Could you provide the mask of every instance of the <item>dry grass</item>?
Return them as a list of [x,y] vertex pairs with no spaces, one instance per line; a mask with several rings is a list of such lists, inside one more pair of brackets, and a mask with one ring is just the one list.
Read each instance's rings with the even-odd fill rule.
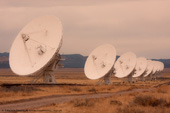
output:
[[[55,104],[47,106],[37,109],[38,110],[53,110],[57,111],[61,113],[105,113],[169,113],[170,107],[170,86],[168,85],[164,85],[150,92],[136,93],[124,95],[114,96],[110,98],[90,99],[77,99],[67,103],[59,104]],[[162,89],[163,93],[158,92],[160,91],[158,90]],[[40,111],[36,111],[35,113],[41,113]],[[165,89],[167,93],[164,93],[164,91]],[[53,111],[49,112],[52,113],[53,113]]]
[[144,107],[149,106],[154,107],[159,106],[168,107],[169,103],[170,102],[168,102],[163,98],[158,99],[158,98],[150,96],[151,95],[141,95],[136,97],[135,97],[133,101],[133,102],[135,105],[146,106]]
[[[8,92],[4,91],[2,87],[0,87],[1,92],[0,97],[0,103],[4,103],[5,102],[18,100],[23,99],[35,98],[37,97],[53,95],[58,95],[77,94],[86,94],[91,93],[110,92],[115,92],[125,90],[127,90],[133,87],[135,88],[136,87],[141,86],[139,85],[134,87],[130,84],[115,84],[107,86],[103,85],[97,85],[95,84],[99,81],[97,80],[90,80],[86,78],[82,70],[83,69],[64,69],[66,70],[61,70],[55,74],[58,83],[75,84],[83,84],[88,86],[71,86],[67,85],[61,86],[54,85],[54,86],[45,86],[32,86],[36,89],[40,89],[32,92],[28,92],[20,90],[16,93],[10,89],[11,91],[12,92]],[[14,75],[10,70],[2,70],[1,68],[0,75],[0,84],[7,83],[17,84],[18,83],[25,84],[30,82],[33,78],[34,77],[22,77]],[[113,82],[117,82],[121,80],[118,80],[113,78]],[[30,90],[27,88],[26,88],[26,89]]]
[[118,106],[122,105],[122,102],[121,102],[117,100],[110,100],[110,104],[113,105],[120,105]]
[[[164,85],[159,87],[152,91],[139,93],[138,92],[129,94],[123,95],[114,96],[110,98],[90,99],[77,99],[67,103],[59,104],[52,104],[48,106],[45,106],[41,108],[35,108],[35,111],[29,111],[29,113],[86,113],[169,113],[170,109],[170,85]],[[85,94],[94,93],[107,92],[111,92],[126,91],[134,89],[145,88],[150,88],[163,83],[170,81],[169,79],[163,80],[153,81],[141,82],[137,82],[133,84],[128,83],[122,84],[124,83],[117,83],[121,81],[118,79],[112,78],[113,84],[108,86],[104,85],[96,85],[98,80],[88,80],[81,69],[76,70],[72,69],[61,70],[55,74],[58,83],[77,84],[86,84],[86,86],[71,86],[67,85],[59,86],[53,85],[55,86],[43,86],[17,87],[13,87],[9,89],[3,88],[5,87],[0,87],[0,103],[2,103],[16,100],[34,98],[44,96],[54,95]],[[27,83],[32,80],[32,77],[26,77],[10,76],[11,72],[9,70],[5,70],[4,75],[7,75],[7,77],[4,76],[0,76],[0,83]],[[166,70],[163,74],[166,78],[170,77],[170,71]],[[24,112],[16,112],[19,113],[26,113]],[[1,73],[0,71],[0,75],[2,75]],[[7,73],[10,72],[10,74]]]
[[72,105],[75,107],[93,107],[95,103],[95,101],[91,99],[77,99],[70,102],[74,104]]
[[[116,92],[126,90],[130,90],[128,89],[132,86],[121,86],[120,84],[116,89],[114,85],[108,86],[103,85],[97,86],[73,86],[65,85],[63,86],[50,86],[50,89],[49,86],[32,86],[28,87],[20,86],[15,86],[11,88],[0,87],[0,92],[1,90],[0,97],[0,102],[3,103],[5,102],[18,100],[22,99],[35,98],[44,96],[57,95],[62,95],[79,94],[88,94],[93,93],[110,92]],[[32,90],[35,89],[37,90]]]

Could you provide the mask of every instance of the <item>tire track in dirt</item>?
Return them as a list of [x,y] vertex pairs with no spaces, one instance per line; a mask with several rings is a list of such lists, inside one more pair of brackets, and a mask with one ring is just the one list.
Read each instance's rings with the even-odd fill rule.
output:
[[46,106],[52,104],[60,104],[66,102],[68,102],[75,99],[87,99],[102,98],[106,98],[114,96],[122,95],[138,92],[150,91],[154,89],[152,88],[153,89],[149,88],[151,89],[133,89],[129,91],[123,91],[112,93],[103,93],[87,94],[83,94],[67,95],[54,95],[46,97],[40,98],[30,99],[32,100],[27,99],[22,101],[14,102],[0,105],[0,111],[3,112],[13,111],[22,110],[27,110],[40,107]]
[[26,99],[15,101],[9,103],[1,104],[0,107],[0,113],[8,112],[20,110],[27,110],[36,108],[46,106],[52,104],[59,104],[67,102],[70,102],[71,100],[78,99],[91,99],[102,98],[106,98],[114,96],[123,95],[129,94],[137,92],[146,92],[151,91],[163,85],[170,85],[170,82],[168,82],[161,84],[157,85],[152,88],[146,89],[135,89],[117,92],[112,93],[114,92],[109,93],[107,92],[103,93],[87,94],[80,94],[64,95],[54,95],[42,97],[36,98]]

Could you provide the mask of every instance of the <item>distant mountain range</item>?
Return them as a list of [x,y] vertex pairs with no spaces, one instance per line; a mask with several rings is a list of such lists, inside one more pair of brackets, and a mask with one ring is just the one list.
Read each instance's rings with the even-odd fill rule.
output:
[[[65,68],[84,68],[85,62],[87,58],[87,56],[83,56],[79,54],[69,54],[65,55],[62,55],[62,57],[66,60],[60,61],[60,64],[63,64]],[[0,68],[9,68],[9,53],[0,53]],[[170,59],[153,59],[151,60],[159,61],[163,62],[165,66],[165,68],[170,68]],[[119,57],[118,55],[117,58]]]
[[0,68],[9,68],[9,53],[0,53]]

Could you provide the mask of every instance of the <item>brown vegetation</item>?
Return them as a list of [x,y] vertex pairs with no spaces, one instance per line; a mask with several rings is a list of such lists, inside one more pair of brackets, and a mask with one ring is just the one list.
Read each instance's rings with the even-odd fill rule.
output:
[[[155,90],[154,88],[154,90],[150,92],[136,93],[126,95],[114,96],[110,98],[90,99],[77,99],[67,103],[50,105],[45,107],[39,108],[36,110],[53,110],[58,111],[62,113],[73,113],[71,112],[78,113],[122,113],[169,113],[170,107],[170,86],[168,85],[164,85]],[[166,90],[168,92],[166,93],[160,93],[159,90],[162,89],[162,91]],[[41,113],[40,111],[36,111],[35,113]],[[55,112],[51,111],[50,113],[54,113]],[[32,113],[34,112],[29,112]]]
[[[138,93],[139,92],[129,94],[119,95],[107,98],[91,99],[76,99],[70,102],[59,104],[53,104],[39,108],[34,108],[27,113],[85,113],[169,113],[170,109],[170,85],[166,84],[165,85],[161,85],[150,91],[146,92]],[[129,90],[142,88],[143,89],[153,88],[158,85],[163,83],[170,82],[170,74],[168,70],[162,75],[168,79],[161,79],[156,81],[138,82],[132,84],[128,83],[123,84],[119,79],[112,78],[113,84],[108,86],[106,85],[96,85],[97,80],[88,80],[80,68],[76,72],[68,68],[68,72],[64,72],[63,70],[56,73],[57,83],[76,84],[82,84],[80,85],[63,85],[41,86],[24,86],[4,87],[0,87],[0,103],[4,103],[16,100],[33,98],[38,97],[53,95],[81,94],[99,93],[104,92],[110,92],[129,91]],[[27,77],[9,76],[9,74],[6,74],[8,77],[0,76],[0,83],[26,83],[31,81],[32,77]],[[24,113],[26,112],[19,111],[16,113]]]

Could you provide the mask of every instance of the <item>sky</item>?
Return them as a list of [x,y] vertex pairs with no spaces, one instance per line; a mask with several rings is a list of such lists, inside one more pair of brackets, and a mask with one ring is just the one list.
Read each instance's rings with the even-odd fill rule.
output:
[[33,19],[40,16],[47,15],[53,15],[59,18],[62,23],[63,27],[63,44],[60,53],[63,54],[81,54],[85,56],[89,55],[95,48],[103,44],[111,44],[116,48],[117,56],[130,51],[135,53],[139,57],[154,58],[158,59],[163,58],[167,59],[170,58],[170,10],[169,3],[170,5],[170,0],[0,0],[0,52],[9,52],[11,47],[12,43],[19,32],[25,25]]

